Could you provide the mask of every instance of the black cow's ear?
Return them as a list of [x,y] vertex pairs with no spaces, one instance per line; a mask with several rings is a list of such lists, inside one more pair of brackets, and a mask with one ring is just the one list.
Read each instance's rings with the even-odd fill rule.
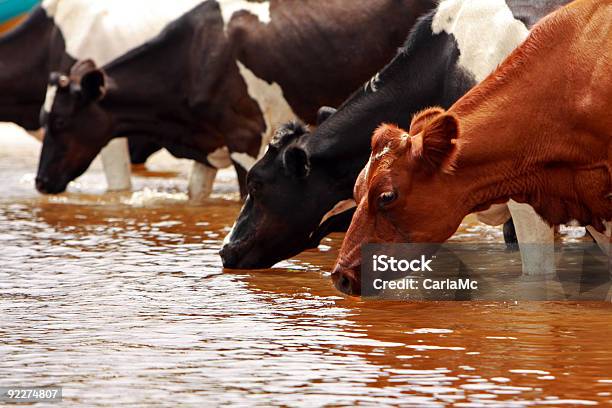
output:
[[81,79],[80,84],[81,90],[85,98],[89,101],[95,101],[99,100],[103,98],[106,92],[106,85],[105,76],[103,72],[99,69],[95,69],[84,74]]
[[317,115],[317,126],[321,125],[326,120],[338,110],[332,107],[324,106],[319,108]]
[[309,175],[310,171],[310,161],[307,152],[302,148],[298,146],[290,146],[285,152],[283,158],[283,162],[285,170],[289,176],[291,175],[301,179],[305,178]]

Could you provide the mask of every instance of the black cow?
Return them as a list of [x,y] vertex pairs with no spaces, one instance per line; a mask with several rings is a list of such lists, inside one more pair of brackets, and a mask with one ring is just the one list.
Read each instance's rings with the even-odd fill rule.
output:
[[151,137],[177,157],[192,159],[211,167],[222,167],[227,161],[218,158],[226,147],[237,172],[244,193],[246,172],[252,165],[262,149],[262,135],[272,134],[273,124],[296,115],[307,121],[315,121],[317,106],[339,103],[360,83],[391,57],[418,17],[435,6],[436,0],[275,0],[261,3],[241,2],[246,9],[234,10],[235,2],[208,0],[176,21],[154,40],[101,69],[86,61],[79,62],[68,72],[55,74],[49,86],[56,88],[55,99],[43,122],[47,135],[43,147],[36,184],[40,192],[55,193],[63,191],[68,183],[84,171],[101,148],[112,138],[124,135],[143,134]]
[[[116,48],[121,50],[129,47],[131,43],[126,44],[125,38],[121,38],[123,44],[117,48],[109,45],[108,37],[118,33],[114,31],[104,32],[93,30],[86,42],[82,42],[69,53],[66,47],[65,35],[77,35],[73,32],[83,28],[73,24],[64,24],[63,20],[56,21],[53,10],[57,13],[58,1],[48,1],[42,6],[36,7],[20,25],[0,37],[0,122],[12,122],[32,132],[40,128],[39,114],[45,100],[48,78],[53,70],[69,69],[79,58],[93,57],[92,50],[105,46],[105,52],[95,52],[96,55],[104,54],[108,56],[116,54]],[[62,9],[71,13],[60,13],[67,19],[80,15],[84,25],[92,25],[104,29],[107,25],[100,24],[100,20],[108,18],[108,14],[84,1],[61,5]],[[161,148],[157,146],[152,146],[150,141],[144,142],[136,138],[130,141],[130,150],[134,153],[132,162],[143,163],[149,155]],[[149,19],[142,24],[147,28],[139,31],[134,25],[130,28],[130,33],[137,33],[142,36],[133,34],[129,41],[139,42],[141,37],[147,38],[152,30]],[[172,21],[170,15],[158,18],[162,24]],[[53,11],[48,10],[44,7],[52,7]]]
[[[281,129],[265,155],[248,174],[248,198],[221,252],[224,266],[230,268],[265,268],[309,248],[316,247],[324,236],[333,231],[346,231],[354,212],[348,209],[357,176],[369,158],[372,132],[383,122],[393,123],[408,129],[413,114],[429,106],[449,107],[492,70],[526,35],[528,29],[542,17],[568,1],[476,0],[444,0],[438,8],[420,20],[397,55],[385,68],[351,96],[336,112],[329,108],[321,111],[321,124],[312,134],[301,126],[293,124]],[[482,8],[470,11],[469,7]]]

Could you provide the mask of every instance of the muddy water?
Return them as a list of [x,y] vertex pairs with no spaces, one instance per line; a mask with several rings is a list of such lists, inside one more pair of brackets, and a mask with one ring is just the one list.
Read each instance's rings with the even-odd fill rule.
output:
[[[0,385],[63,385],[65,406],[207,406],[211,404],[309,406],[330,405],[519,407],[537,405],[562,406],[609,404],[612,400],[612,306],[604,303],[531,302],[507,303],[401,303],[358,300],[342,297],[331,287],[328,273],[334,261],[341,236],[334,236],[318,248],[268,271],[223,272],[216,251],[239,209],[231,172],[223,172],[212,200],[204,206],[188,205],[184,195],[187,164],[161,154],[149,165],[155,172],[135,177],[136,193],[114,195],[102,194],[104,182],[99,166],[71,186],[68,194],[50,198],[38,196],[32,188],[39,144],[7,127],[0,127]],[[500,240],[500,231],[466,224],[458,238]]]

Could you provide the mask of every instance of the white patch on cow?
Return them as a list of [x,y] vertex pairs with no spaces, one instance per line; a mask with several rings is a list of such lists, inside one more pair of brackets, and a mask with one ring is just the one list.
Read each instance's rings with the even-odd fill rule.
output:
[[258,18],[261,23],[268,24],[271,20],[270,9],[270,5],[269,1],[266,1],[259,3],[242,0],[217,0],[220,6],[225,26],[227,26],[236,12],[245,10],[254,15]]
[[49,85],[47,88],[45,99],[43,107],[44,111],[47,113],[51,112],[55,99],[57,92],[57,86],[53,85]]
[[374,158],[376,161],[381,159],[386,155],[391,152],[391,149],[389,145],[387,145],[379,152],[378,152]]
[[218,149],[211,153],[207,156],[207,160],[210,165],[218,169],[227,168],[232,164],[228,148],[225,146]]
[[454,36],[459,47],[460,55],[458,65],[474,76],[476,81],[480,82],[484,79],[519,45],[525,40],[528,34],[528,28],[520,21],[515,19],[510,9],[504,0],[446,0],[441,2],[433,19],[432,30],[436,35],[443,31]]
[[378,91],[379,87],[380,77],[380,73],[376,73],[364,86],[364,91],[367,92],[369,87],[374,94]]
[[262,142],[258,156],[254,157],[244,153],[233,152],[230,157],[248,171],[266,151],[268,145],[274,134],[276,126],[287,122],[297,117],[284,97],[283,91],[277,83],[269,83],[257,77],[254,73],[241,63],[237,62],[241,75],[246,83],[249,96],[257,102],[263,115],[266,127],[266,131],[262,135]]
[[370,157],[364,169],[364,177],[366,180],[369,179],[370,170],[371,168],[372,158]]
[[90,58],[99,66],[105,65],[111,61],[157,36],[168,24],[205,0],[182,0],[162,1],[140,0],[107,0],[103,1],[81,0],[43,0],[42,6],[60,29],[66,42],[66,52],[77,60]]
[[[230,230],[225,237],[223,241],[223,246],[224,246],[230,243],[231,237],[236,226],[236,223],[234,223],[231,228]],[[248,201],[248,196],[247,199]]]

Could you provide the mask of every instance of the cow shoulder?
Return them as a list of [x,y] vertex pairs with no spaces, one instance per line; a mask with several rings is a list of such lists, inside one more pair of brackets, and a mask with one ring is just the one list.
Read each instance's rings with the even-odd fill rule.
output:
[[528,35],[528,30],[524,23],[514,17],[505,0],[447,0],[440,3],[432,23],[432,31],[436,34],[443,32],[451,35],[455,38],[460,54],[458,63],[460,67],[472,75],[477,82],[481,81],[493,71]]

